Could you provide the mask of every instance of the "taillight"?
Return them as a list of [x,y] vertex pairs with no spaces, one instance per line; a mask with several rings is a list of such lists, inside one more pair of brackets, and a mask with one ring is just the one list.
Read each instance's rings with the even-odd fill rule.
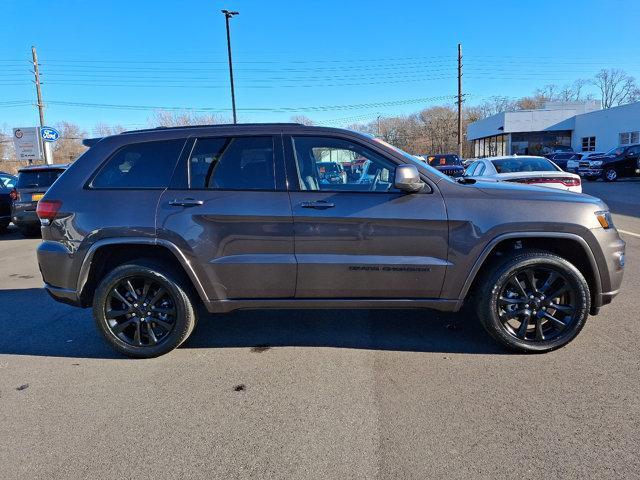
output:
[[564,185],[568,187],[577,186],[581,185],[581,178],[565,177],[539,177],[535,178],[528,178],[509,180],[517,183],[534,184],[538,184],[543,183],[547,184],[552,183],[559,183]]
[[45,220],[52,221],[56,216],[63,202],[56,200],[40,200],[37,205],[36,210],[37,215],[41,220]]
[[10,197],[11,201],[18,201],[20,200],[20,196],[17,190],[14,188],[10,193]]
[[563,179],[565,178],[561,179],[561,180],[564,185],[569,187],[574,186],[580,186],[581,184],[581,179],[577,178],[569,178]]

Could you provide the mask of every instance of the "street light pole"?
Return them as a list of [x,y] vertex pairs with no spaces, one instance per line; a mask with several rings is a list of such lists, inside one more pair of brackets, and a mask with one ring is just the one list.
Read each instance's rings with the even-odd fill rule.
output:
[[220,10],[225,15],[227,39],[228,55],[229,68],[230,82],[231,94],[233,117],[233,123],[236,124],[237,122],[237,118],[235,101],[234,80],[233,73],[232,56],[230,34],[229,20],[232,17],[240,13],[236,11]]

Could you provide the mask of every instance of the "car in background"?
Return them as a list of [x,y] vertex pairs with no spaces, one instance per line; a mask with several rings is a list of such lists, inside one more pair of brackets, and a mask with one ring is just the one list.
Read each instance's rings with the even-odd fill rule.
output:
[[0,184],[10,189],[14,187],[17,180],[17,177],[13,175],[9,174],[5,172],[0,172]]
[[11,190],[0,180],[0,233],[6,231],[11,219],[11,204],[12,202],[10,192],[11,194]]
[[588,160],[581,160],[579,164],[578,174],[590,181],[594,181],[600,178],[608,182],[616,181],[619,177],[629,177],[640,176],[640,144],[615,147],[603,155],[590,157]]
[[36,213],[38,201],[42,198],[48,189],[66,169],[69,165],[36,165],[21,168],[18,172],[17,181],[11,193],[12,200],[11,211],[11,219],[21,233],[25,236],[32,236],[38,234],[40,230],[40,221]]
[[429,165],[447,175],[454,177],[459,177],[463,175],[465,169],[461,160],[457,154],[437,154],[435,155],[422,155],[426,160]]
[[548,158],[553,155],[560,153],[575,153],[571,146],[556,145],[551,147],[546,146],[542,147],[541,155]]
[[347,183],[347,174],[342,164],[335,162],[319,162],[315,165],[317,166],[319,178],[321,183],[336,184],[343,184]]
[[581,193],[582,189],[580,176],[563,171],[547,158],[535,156],[505,156],[501,157],[491,157],[478,160],[467,169],[464,176],[483,181],[499,181],[514,182],[537,186],[561,189]]
[[554,153],[549,155],[545,155],[545,157],[554,162],[557,166],[566,171],[569,161],[579,161],[582,157],[582,153],[568,152],[561,152],[559,153]]
[[568,160],[565,170],[571,173],[578,173],[579,166],[581,160],[586,161],[586,160],[596,156],[600,156],[604,154],[604,152],[583,152],[580,154],[575,154],[579,157]]

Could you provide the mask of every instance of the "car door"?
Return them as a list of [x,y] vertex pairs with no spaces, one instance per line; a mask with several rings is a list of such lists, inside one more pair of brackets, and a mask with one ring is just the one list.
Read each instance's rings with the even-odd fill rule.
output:
[[638,158],[640,158],[640,146],[633,146],[628,148],[624,156],[623,165],[624,165],[622,173],[625,176],[635,176],[638,165]]
[[198,137],[190,140],[169,188],[163,194],[158,207],[158,236],[179,246],[200,277],[209,300],[265,298],[289,298],[294,296],[296,269],[294,251],[293,222],[289,197],[285,184],[281,137],[277,135],[263,135]]
[[[284,137],[287,172],[294,221],[297,270],[296,298],[439,298],[447,263],[447,218],[443,198],[434,186],[427,186],[422,193],[408,194],[398,191],[393,187],[395,167],[399,161],[374,145],[348,137],[330,136],[296,135]],[[347,173],[345,181],[330,182],[319,175],[317,163],[336,162],[342,164]]]

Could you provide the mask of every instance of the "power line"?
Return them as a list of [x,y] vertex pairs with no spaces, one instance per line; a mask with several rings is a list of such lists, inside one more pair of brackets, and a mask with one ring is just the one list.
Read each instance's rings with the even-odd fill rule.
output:
[[[249,112],[278,112],[282,113],[303,111],[316,112],[350,110],[396,106],[424,103],[428,103],[437,101],[455,99],[456,95],[447,95],[445,96],[429,97],[378,102],[355,104],[329,105],[290,107],[258,107],[238,108],[238,110]],[[101,108],[125,110],[156,110],[179,111],[210,112],[223,112],[230,111],[229,108],[170,106],[128,105],[116,104],[108,104],[81,102],[55,101],[48,101],[50,105],[81,107],[92,108]]]

